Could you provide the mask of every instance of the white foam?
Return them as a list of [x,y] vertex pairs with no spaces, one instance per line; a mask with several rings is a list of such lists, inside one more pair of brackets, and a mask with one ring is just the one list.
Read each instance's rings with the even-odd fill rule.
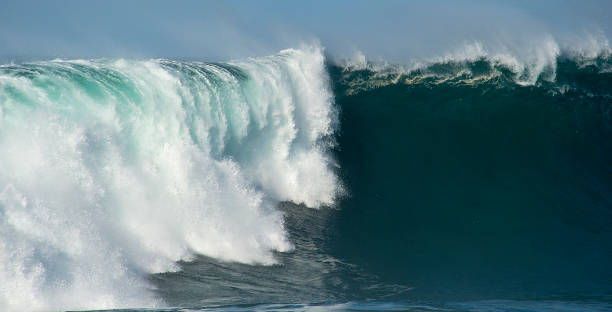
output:
[[[608,40],[602,33],[586,33],[578,38],[559,40],[551,35],[530,36],[518,42],[467,41],[446,53],[431,56],[424,58],[416,58],[407,63],[401,64],[390,64],[384,61],[375,61],[368,59],[362,52],[356,53],[355,57],[343,60],[339,63],[347,70],[356,70],[367,69],[373,71],[378,75],[389,75],[404,74],[436,64],[472,62],[483,60],[489,62],[491,65],[505,67],[514,74],[514,82],[523,86],[535,85],[540,80],[554,81],[556,77],[557,63],[560,56],[566,55],[585,65],[593,64],[598,57],[609,57],[612,53]],[[601,72],[607,69],[602,67]]]
[[266,264],[275,263],[271,250],[288,251],[292,248],[285,235],[281,214],[275,209],[276,201],[288,200],[314,207],[332,204],[341,190],[323,139],[333,133],[336,117],[321,48],[315,46],[283,51],[277,56],[232,62],[249,77],[241,80],[220,66],[162,61],[57,61],[40,65],[41,73],[33,78],[17,77],[0,71],[0,148],[3,152],[0,156],[0,309],[8,311],[140,307],[151,307],[164,305],[144,279],[145,274],[177,270],[176,260],[190,260],[196,252],[224,260]]
[[350,57],[346,58],[345,58],[341,61],[344,67],[348,70],[363,70],[368,69],[368,63],[367,59],[365,55],[362,51],[358,50],[355,50]]
[[514,73],[516,83],[522,85],[534,85],[539,78],[550,80],[554,80],[556,71],[556,65],[557,59],[560,53],[560,49],[556,41],[550,36],[545,36],[530,40],[519,45],[511,46],[499,44],[488,44],[478,41],[468,42],[460,46],[455,50],[440,57],[435,57],[421,62],[421,67],[428,66],[435,63],[464,62],[473,62],[479,60],[484,60],[489,62],[495,66],[504,66]]
[[578,38],[574,38],[563,43],[563,49],[571,57],[580,59],[584,61],[589,61],[601,56],[602,57],[609,57],[612,53],[609,41],[605,35],[601,32],[585,32]]

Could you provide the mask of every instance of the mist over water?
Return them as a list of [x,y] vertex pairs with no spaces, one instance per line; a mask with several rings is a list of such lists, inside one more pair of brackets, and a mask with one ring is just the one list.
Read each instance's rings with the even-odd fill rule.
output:
[[360,50],[371,59],[404,64],[414,60],[439,56],[476,41],[496,53],[508,50],[513,54],[524,52],[550,36],[564,49],[570,49],[584,42],[592,42],[588,37],[592,35],[608,38],[612,30],[608,13],[612,8],[609,2],[604,0],[580,1],[465,1],[461,3],[454,1],[387,1],[374,5],[368,1],[287,3],[282,1],[271,1],[264,3],[245,3],[237,1],[226,1],[221,3],[186,0],[175,6],[159,1],[109,1],[89,3],[73,0],[64,1],[61,5],[44,1],[21,1],[7,0],[0,15],[0,56],[8,61],[38,58],[96,58],[105,57],[138,59],[156,57],[205,61],[225,61],[232,59],[271,55],[289,47],[297,48],[304,43],[320,42],[334,61],[349,57]]

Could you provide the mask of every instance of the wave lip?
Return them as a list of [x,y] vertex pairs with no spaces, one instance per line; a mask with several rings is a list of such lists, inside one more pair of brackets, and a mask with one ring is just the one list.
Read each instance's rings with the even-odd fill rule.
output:
[[164,306],[145,278],[146,274],[178,270],[177,261],[191,259],[195,253],[230,261],[267,264],[276,262],[270,250],[287,251],[293,248],[286,237],[281,213],[274,208],[277,201],[288,200],[314,207],[332,205],[341,188],[328,153],[336,119],[321,47],[282,51],[279,55],[218,64],[161,60],[138,61],[122,60],[60,60],[2,67],[0,73],[0,211],[0,308],[10,311]]

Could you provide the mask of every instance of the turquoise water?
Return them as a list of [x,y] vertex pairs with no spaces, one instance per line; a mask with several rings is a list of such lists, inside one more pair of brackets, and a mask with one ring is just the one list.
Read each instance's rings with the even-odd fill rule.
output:
[[327,62],[320,47],[283,51],[279,55],[217,64],[163,60],[74,60],[5,65],[0,67],[0,265],[0,308],[11,311],[38,311],[120,309],[124,311],[612,311],[612,257],[612,72],[608,55],[591,58],[557,55],[543,65],[505,63],[490,57],[432,62],[412,68],[376,64],[342,65]]

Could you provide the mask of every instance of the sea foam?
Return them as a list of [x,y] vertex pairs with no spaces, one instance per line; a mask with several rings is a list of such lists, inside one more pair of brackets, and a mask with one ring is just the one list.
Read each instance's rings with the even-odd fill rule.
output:
[[163,306],[146,278],[147,274],[179,270],[177,260],[191,260],[194,254],[253,264],[274,264],[273,251],[290,251],[292,247],[285,234],[282,214],[275,208],[278,201],[291,201],[313,207],[332,204],[342,190],[328,152],[337,120],[321,47],[309,46],[300,49],[286,50],[277,55],[218,64],[156,60],[61,60],[0,67],[0,258],[0,309],[9,311]]

